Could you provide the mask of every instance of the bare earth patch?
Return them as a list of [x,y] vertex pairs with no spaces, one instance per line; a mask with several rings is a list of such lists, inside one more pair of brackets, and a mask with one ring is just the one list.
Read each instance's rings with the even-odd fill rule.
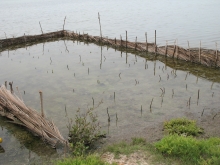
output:
[[103,154],[101,157],[103,160],[109,163],[117,163],[119,165],[150,165],[147,162],[147,160],[150,158],[147,158],[146,154],[140,151],[136,151],[138,152],[133,153],[128,156],[124,155],[119,155],[119,158],[115,158],[114,154],[113,153],[109,153],[109,152]]

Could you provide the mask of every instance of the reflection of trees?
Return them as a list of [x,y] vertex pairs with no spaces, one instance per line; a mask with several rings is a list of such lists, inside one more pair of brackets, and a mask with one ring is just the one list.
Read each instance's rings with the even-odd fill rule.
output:
[[[52,147],[42,141],[39,137],[34,136],[23,127],[14,124],[6,121],[9,121],[0,116],[0,126],[4,129],[6,129],[8,133],[12,136],[13,136],[18,140],[21,145],[22,146],[23,146],[27,149],[35,153],[39,156],[49,156],[53,155],[57,153],[56,150],[51,148]],[[0,149],[1,151],[1,147]]]

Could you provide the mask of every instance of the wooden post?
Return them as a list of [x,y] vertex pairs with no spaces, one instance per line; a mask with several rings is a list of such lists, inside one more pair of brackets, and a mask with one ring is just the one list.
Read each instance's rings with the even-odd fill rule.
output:
[[188,43],[188,47],[189,55],[189,59],[191,62],[191,56],[190,52],[189,41],[187,41]]
[[200,41],[199,54],[199,63],[201,63],[201,39]]
[[115,38],[115,46],[116,44],[116,36]]
[[7,90],[7,81],[5,81],[5,87]]
[[146,50],[148,53],[148,47],[147,36],[147,32],[145,33],[146,43]]
[[43,30],[42,29],[40,21],[39,23],[41,30],[41,31],[43,35]]
[[137,47],[137,35],[136,37],[135,46],[135,51]]
[[7,36],[5,32],[4,31],[5,37],[7,40]]
[[179,56],[178,51],[178,40],[177,38],[176,49],[176,57],[178,60],[178,54]]
[[10,90],[12,94],[14,93],[12,85],[13,85],[13,82],[9,82]]
[[176,49],[176,39],[174,43],[174,48],[172,57],[174,58],[175,53]]
[[63,30],[64,30],[65,23],[66,17],[66,15],[64,19]]
[[216,58],[215,65],[217,66],[218,55],[218,51],[217,46],[218,46],[216,41]]
[[100,32],[101,42],[102,40],[102,30],[101,29],[100,16],[98,11],[98,16],[100,28]]
[[41,115],[44,119],[45,114],[44,116],[43,103],[43,95],[42,91],[39,91],[40,96],[41,108]]
[[126,50],[127,48],[127,30],[126,32]]
[[122,46],[122,36],[120,34],[121,44],[121,48]]
[[155,55],[157,53],[157,49],[156,40],[156,29],[155,31]]
[[166,41],[165,54],[166,57],[167,55],[167,53],[168,41]]

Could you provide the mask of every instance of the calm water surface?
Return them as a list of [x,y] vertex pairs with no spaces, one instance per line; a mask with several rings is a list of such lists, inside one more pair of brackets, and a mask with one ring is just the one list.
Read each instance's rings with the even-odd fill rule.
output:
[[[213,112],[219,110],[220,86],[220,75],[219,70],[209,69],[191,64],[187,66],[183,64],[170,61],[162,62],[150,56],[142,57],[133,54],[116,51],[111,48],[97,46],[93,44],[87,45],[81,42],[60,40],[55,42],[45,43],[10,51],[1,52],[0,59],[0,67],[1,71],[0,82],[4,83],[5,80],[14,82],[14,87],[18,86],[27,105],[39,111],[40,107],[39,90],[43,90],[44,100],[44,107],[46,116],[53,120],[58,127],[66,139],[68,132],[67,126],[68,122],[65,112],[65,105],[67,109],[68,117],[74,119],[74,115],[79,107],[83,113],[89,108],[93,107],[93,99],[94,97],[95,108],[94,113],[97,113],[103,130],[111,137],[122,137],[130,133],[140,132],[147,126],[157,123],[167,118],[181,116],[188,112],[200,115],[205,107],[207,115]],[[23,129],[7,123],[1,117],[0,124],[1,126],[0,135],[5,141],[0,145],[4,148],[5,152],[0,154],[0,161],[4,164],[24,163],[25,164],[36,162],[45,161],[51,158],[57,157],[57,151],[52,149]],[[108,108],[111,119],[110,127],[108,127],[106,108]],[[199,89],[200,91],[200,97],[197,101],[197,95]],[[118,117],[118,121],[116,124],[116,112]],[[152,108],[149,107],[153,98]],[[188,103],[191,97],[191,103],[189,107]],[[62,152],[58,150],[58,153],[62,154]],[[163,95],[162,90],[166,92]]]
[[[53,120],[66,139],[68,132],[67,126],[68,122],[65,112],[65,105],[69,118],[73,118],[78,108],[83,112],[93,106],[93,98],[95,105],[94,113],[97,113],[103,130],[112,138],[125,136],[131,132],[141,132],[147,126],[157,123],[171,117],[184,116],[186,112],[200,115],[205,107],[207,116],[219,110],[220,88],[220,70],[206,68],[201,66],[153,57],[149,55],[142,57],[129,53],[120,52],[110,48],[97,46],[93,44],[88,45],[78,42],[60,40],[55,42],[43,43],[28,47],[15,50],[0,52],[0,83],[2,84],[6,81],[14,81],[14,87],[18,86],[27,105],[40,111],[39,89],[43,91],[45,115]],[[11,37],[17,37],[24,34],[41,34],[39,23],[40,20],[44,33],[63,29],[63,17],[67,16],[65,29],[83,32],[93,35],[99,35],[99,27],[97,13],[100,11],[103,35],[113,38],[125,37],[125,30],[128,30],[128,39],[132,41],[137,36],[139,41],[145,41],[144,33],[148,31],[148,40],[154,42],[154,31],[156,28],[158,34],[157,41],[159,45],[164,45],[167,39],[171,43],[178,38],[178,44],[182,46],[189,40],[191,47],[197,47],[202,39],[202,46],[208,48],[215,48],[215,42],[220,40],[220,22],[218,18],[220,2],[215,0],[205,1],[207,0],[180,1],[168,0],[150,1],[114,0],[110,1],[86,0],[82,1],[72,0],[50,0],[46,1],[40,0],[9,0],[0,2],[0,38]],[[54,150],[30,134],[24,129],[13,125],[0,118],[0,136],[4,141],[0,147],[0,164],[27,164],[40,163],[62,155],[62,150]],[[112,122],[108,128],[106,108],[108,108]],[[197,100],[198,89],[201,97]],[[118,117],[118,122],[116,123],[116,112]],[[149,108],[152,101],[152,109]],[[161,90],[166,91],[163,95]],[[189,107],[189,98],[191,101]]]
[[70,30],[84,32],[93,35],[99,35],[98,11],[100,13],[103,35],[113,38],[119,38],[121,34],[125,40],[125,30],[128,30],[128,39],[134,42],[137,35],[138,41],[145,41],[145,32],[148,32],[148,41],[154,42],[154,30],[157,30],[157,43],[160,45],[165,45],[167,40],[169,44],[174,44],[174,40],[178,39],[178,44],[187,47],[187,41],[189,41],[191,47],[199,47],[200,39],[202,42],[202,47],[211,48],[215,48],[215,42],[218,42],[220,37],[220,23],[219,19],[220,11],[220,1],[216,0],[187,0],[183,1],[169,0],[146,1],[140,0],[110,0],[105,1],[95,0],[85,0],[81,1],[77,0],[21,0],[1,0],[0,5],[1,14],[0,15],[0,37],[1,39],[5,38],[5,32],[7,37],[18,36],[32,34],[40,34],[41,30],[39,24],[40,20],[44,32],[49,32],[63,29],[64,16],[67,16],[65,29]]

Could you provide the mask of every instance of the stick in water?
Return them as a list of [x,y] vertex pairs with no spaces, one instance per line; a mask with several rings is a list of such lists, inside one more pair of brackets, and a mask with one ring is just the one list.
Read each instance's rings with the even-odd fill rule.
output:
[[64,19],[63,30],[64,30],[65,23],[66,17],[66,15]]
[[43,95],[42,91],[39,91],[41,104],[41,115],[44,119],[45,114],[44,116],[43,103]]
[[41,31],[43,35],[43,30],[42,29],[40,21],[39,23],[41,30]]

